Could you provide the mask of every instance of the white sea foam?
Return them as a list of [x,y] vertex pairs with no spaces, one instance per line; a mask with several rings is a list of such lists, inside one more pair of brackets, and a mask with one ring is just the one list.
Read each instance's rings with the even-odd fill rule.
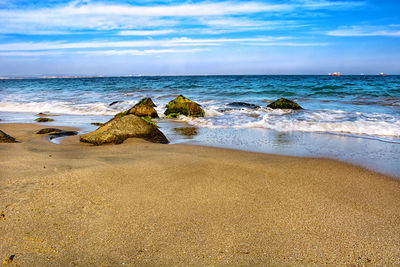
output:
[[99,102],[95,103],[79,104],[73,104],[69,102],[50,101],[48,102],[30,102],[26,103],[16,102],[0,102],[0,111],[11,112],[18,112],[39,113],[39,112],[60,114],[83,115],[112,115],[123,109],[120,104],[118,107],[111,106],[111,107],[107,104]]
[[255,110],[241,110],[228,111],[221,116],[213,117],[197,118],[193,120],[188,120],[189,123],[200,127],[219,128],[261,128],[279,131],[325,132],[329,133],[350,134],[350,135],[363,136],[390,137],[388,140],[400,140],[400,119],[391,115],[374,113],[348,112],[338,110],[300,111],[278,110],[263,109]]
[[[182,121],[201,127],[216,128],[260,128],[283,131],[321,132],[347,134],[361,136],[389,137],[390,140],[400,140],[400,118],[393,115],[377,113],[356,112],[352,112],[340,110],[303,110],[299,111],[283,110],[274,110],[267,108],[252,109],[244,108],[227,110],[221,113],[221,109],[225,109],[227,105],[211,101],[206,103],[202,103],[207,117],[201,118],[189,118],[184,116],[180,116],[176,119]],[[123,101],[111,106],[107,103],[101,102],[78,104],[64,101],[28,102],[4,101],[0,102],[0,111],[11,112],[47,113],[79,115],[113,115],[118,112],[126,110],[136,104],[136,100]],[[156,110],[162,118],[167,100],[157,103]]]

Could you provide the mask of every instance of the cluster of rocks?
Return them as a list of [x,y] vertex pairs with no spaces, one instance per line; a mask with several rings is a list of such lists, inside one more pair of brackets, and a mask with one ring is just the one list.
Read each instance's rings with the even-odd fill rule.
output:
[[[90,133],[80,136],[80,141],[96,145],[109,144],[119,144],[123,142],[128,138],[141,138],[156,143],[167,144],[169,141],[152,120],[159,117],[157,111],[154,109],[155,105],[151,98],[144,98],[137,103],[137,104],[127,111],[118,113],[110,120],[102,125],[96,130]],[[167,104],[165,114],[167,118],[175,118],[180,115],[196,117],[203,117],[205,114],[204,110],[196,103],[181,95],[178,96]]]
[[[155,105],[151,98],[144,98],[128,110],[117,114],[110,120],[105,123],[91,123],[100,127],[97,130],[80,136],[80,141],[94,145],[113,144],[119,144],[130,138],[141,138],[156,143],[167,144],[169,141],[152,120],[159,117],[156,110],[154,109]],[[205,113],[200,105],[181,95],[180,95],[166,105],[166,110],[163,114],[168,118],[175,118],[181,115],[196,117],[204,117]],[[276,109],[303,109],[298,104],[288,99],[281,98],[268,105],[269,108]],[[76,131],[65,131],[54,128],[46,128],[37,132],[37,134],[46,134],[50,136],[50,139],[63,136],[77,135]],[[233,102],[227,106],[234,107],[256,109],[261,107],[256,105],[242,102]],[[14,138],[0,131],[0,142],[17,142]],[[52,119],[44,117],[46,114],[39,113],[38,116],[41,116],[35,121],[39,122],[52,121]],[[198,131],[191,129],[184,133],[189,136],[196,135]],[[110,106],[118,103],[120,101],[114,101]]]
[[51,118],[47,118],[50,116],[58,116],[56,115],[51,115],[43,113],[39,113],[37,114],[38,118],[36,119],[35,120],[35,121],[41,123],[46,122],[50,122],[55,120]]

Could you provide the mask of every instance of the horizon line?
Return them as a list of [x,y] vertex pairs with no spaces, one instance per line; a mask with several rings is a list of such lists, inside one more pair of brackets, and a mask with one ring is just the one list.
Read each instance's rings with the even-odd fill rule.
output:
[[[86,78],[124,78],[147,77],[163,77],[198,76],[328,76],[330,77],[334,75],[326,74],[150,74],[142,75],[138,74],[132,75],[37,75],[5,76],[0,76],[0,80],[15,79],[63,79]],[[387,74],[383,75],[379,73],[377,74],[342,74],[339,76],[399,76],[400,74]]]

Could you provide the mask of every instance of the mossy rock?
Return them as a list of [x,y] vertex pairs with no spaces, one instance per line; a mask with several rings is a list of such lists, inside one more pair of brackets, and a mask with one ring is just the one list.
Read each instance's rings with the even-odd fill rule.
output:
[[49,122],[54,121],[54,119],[42,117],[35,119],[35,121],[40,123],[45,122]]
[[48,134],[62,132],[62,130],[61,129],[53,128],[44,128],[36,132],[36,134]]
[[168,113],[170,114],[166,115],[166,118],[172,119],[177,118],[179,114],[177,113]]
[[128,111],[125,111],[117,113],[114,117],[122,117],[128,115]]
[[96,122],[90,124],[96,126],[100,126],[104,125],[104,123]]
[[0,143],[17,143],[17,142],[14,137],[12,137],[4,132],[0,130]]
[[302,107],[295,102],[284,98],[281,98],[277,100],[268,105],[267,107],[274,109],[291,109],[295,110],[302,109]]
[[150,141],[150,142],[166,144],[169,142],[163,133],[154,125],[147,122],[143,119],[133,114],[129,114],[125,116],[117,116],[112,119],[96,130],[90,133],[80,136],[80,141],[96,145],[111,144],[119,144],[123,142],[129,138],[141,138]]
[[178,97],[173,100],[170,101],[166,106],[167,110],[163,113],[168,117],[177,117],[178,115],[182,115],[196,117],[202,117],[206,116],[204,111],[200,106],[200,105],[188,99],[182,95],[179,95]]
[[127,111],[127,114],[132,114],[141,117],[159,118],[158,117],[157,111],[153,108],[156,107],[156,106],[152,100],[151,98],[143,98],[133,107]]
[[145,116],[140,118],[142,119],[149,124],[156,126],[158,128],[157,124],[154,122],[150,116]]

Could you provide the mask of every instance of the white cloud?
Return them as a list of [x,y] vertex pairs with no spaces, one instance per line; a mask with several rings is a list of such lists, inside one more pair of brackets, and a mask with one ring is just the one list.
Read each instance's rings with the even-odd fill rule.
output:
[[329,31],[325,34],[332,36],[349,37],[358,37],[379,36],[396,37],[400,37],[400,30],[390,29],[385,29],[385,27],[380,27],[374,26],[376,27],[357,26],[354,26],[350,27],[340,28],[336,30]]
[[270,22],[254,20],[246,18],[227,18],[221,17],[223,18],[213,19],[207,19],[203,18],[199,20],[199,23],[204,25],[220,27],[256,27],[273,24],[274,23]]
[[299,47],[318,46],[325,46],[332,45],[329,43],[310,43],[292,42],[271,42],[267,43],[250,43],[247,45],[260,46],[290,46]]
[[156,6],[142,6],[120,5],[110,5],[90,3],[86,5],[77,5],[76,3],[72,3],[66,7],[60,9],[64,14],[77,15],[120,15],[155,17],[163,17],[167,16],[178,17],[206,16],[215,15],[229,15],[249,13],[255,13],[273,11],[278,11],[290,9],[290,5],[274,5],[257,2],[236,3],[234,2],[224,2],[214,3],[206,2],[204,3],[173,5],[168,6],[164,5]]
[[242,26],[254,26],[261,22],[250,18],[241,22],[235,21],[229,16],[251,16],[257,13],[282,12],[288,12],[309,9],[347,7],[361,3],[349,1],[304,1],[298,0],[283,4],[270,4],[254,1],[245,2],[227,1],[215,3],[208,1],[204,2],[173,5],[144,6],[123,4],[114,4],[75,1],[62,6],[32,9],[0,9],[0,33],[19,33],[28,34],[35,31],[51,32],[68,30],[69,31],[90,29],[91,30],[134,30],[138,31],[152,27],[165,27],[185,24],[189,21],[196,24],[196,17],[214,17],[219,16],[224,18],[210,21],[210,26],[232,23],[229,27]]
[[153,55],[157,54],[178,53],[192,53],[196,52],[205,51],[205,49],[195,48],[193,49],[156,49],[134,50],[130,49],[126,50],[108,50],[86,51],[81,51],[77,52],[80,54],[95,55],[117,56],[126,55]]
[[141,56],[163,54],[169,54],[194,53],[207,50],[202,48],[194,48],[192,49],[147,49],[141,50],[133,49],[111,50],[99,50],[89,51],[85,50],[71,51],[28,51],[29,52],[23,51],[18,51],[0,52],[0,57],[30,57],[49,56],[64,55],[69,54],[90,55],[113,56]]
[[256,2],[238,3],[233,2],[207,3],[188,4],[167,6],[166,5],[154,6],[113,5],[101,3],[96,3],[80,4],[77,2],[72,2],[65,6],[27,10],[0,9],[0,32],[21,33],[29,33],[29,31],[38,30],[71,29],[69,30],[90,29],[100,30],[123,29],[142,29],[147,27],[164,26],[172,26],[179,23],[179,18],[185,17],[190,18],[197,16],[208,16],[225,15],[248,14],[271,11],[281,11],[290,8],[290,6],[284,5],[270,5]]
[[64,54],[63,52],[57,51],[8,51],[6,52],[0,52],[0,57],[5,57],[3,56],[10,57],[15,57],[13,56],[20,57],[25,57],[44,56],[51,56]]
[[365,1],[338,1],[318,0],[297,0],[299,6],[309,9],[313,9],[334,8],[351,8],[365,5]]
[[176,32],[173,30],[128,30],[126,31],[121,31],[117,34],[119,35],[124,36],[147,36],[164,35]]
[[[130,47],[148,47],[151,43],[129,42],[110,42],[62,43],[58,42],[38,43],[17,43],[5,45],[0,44],[0,56],[19,56],[24,57],[45,56],[72,54],[97,55],[109,56],[134,55],[138,56],[143,55],[148,55],[172,53],[191,53],[209,50],[208,46],[220,45],[227,43],[237,42],[251,46],[296,46],[300,47],[311,46],[326,46],[330,43],[313,43],[291,42],[286,42],[287,37],[274,38],[272,37],[265,38],[252,38],[230,39],[211,39],[201,40],[185,38],[167,40],[163,40],[164,46],[160,46],[161,48],[148,49],[130,49]],[[183,48],[178,48],[182,46],[194,46],[204,46],[206,47]],[[174,46],[177,48],[163,48],[162,47]],[[105,49],[103,48],[119,48],[117,49]],[[83,49],[94,49],[92,50],[81,50]]]
[[44,50],[67,49],[84,49],[88,48],[92,49],[107,48],[118,48],[141,47],[169,47],[192,46],[215,46],[230,43],[236,43],[259,42],[259,43],[276,41],[289,39],[289,37],[270,37],[248,38],[223,38],[195,39],[183,37],[181,38],[177,38],[158,40],[123,41],[113,42],[24,42],[16,43],[0,44],[0,51],[23,51]]

